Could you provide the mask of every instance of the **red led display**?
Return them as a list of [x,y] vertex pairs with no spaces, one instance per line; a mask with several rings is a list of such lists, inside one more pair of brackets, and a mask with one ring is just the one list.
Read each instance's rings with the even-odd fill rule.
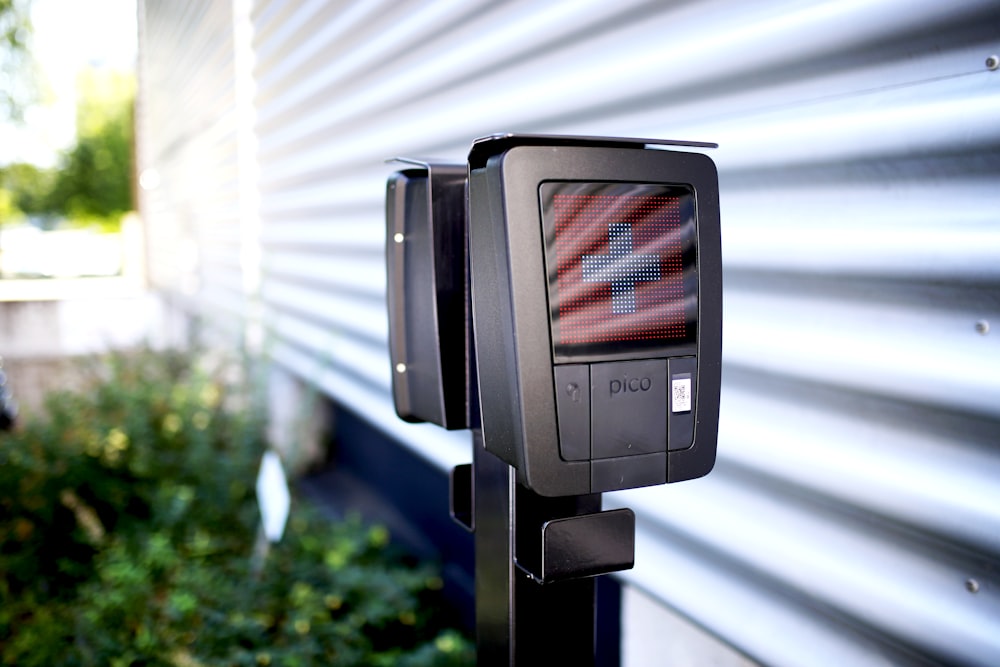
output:
[[556,356],[576,353],[613,355],[618,352],[693,341],[696,310],[696,286],[694,275],[694,230],[692,197],[688,189],[674,186],[594,183],[545,183],[542,189],[553,337]]

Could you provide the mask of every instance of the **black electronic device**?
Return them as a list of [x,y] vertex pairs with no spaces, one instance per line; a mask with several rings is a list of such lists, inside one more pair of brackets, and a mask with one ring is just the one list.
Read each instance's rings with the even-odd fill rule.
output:
[[721,359],[722,282],[717,171],[710,157],[670,146],[705,148],[706,144],[649,140],[499,135],[475,141],[469,156],[468,213],[472,313],[484,448],[517,469],[518,481],[545,496],[579,495],[693,479],[709,472],[715,463]]
[[410,167],[392,175],[386,185],[386,247],[388,320],[394,406],[399,417],[410,422],[429,422],[451,429],[469,428],[469,377],[468,350],[470,330],[467,287],[467,234],[465,196],[467,170],[465,165],[440,164],[400,159]]
[[390,177],[387,187],[386,246],[389,330],[395,411],[402,419],[472,430],[472,463],[455,467],[451,476],[451,515],[475,536],[477,661],[482,665],[534,664],[552,658],[578,665],[595,665],[595,576],[633,567],[635,555],[635,514],[627,507],[602,511],[602,492],[693,479],[709,472],[715,463],[720,391],[722,292],[718,181],[713,161],[692,149],[712,148],[714,144],[635,139],[497,134],[474,142],[466,165],[407,161],[408,167]]

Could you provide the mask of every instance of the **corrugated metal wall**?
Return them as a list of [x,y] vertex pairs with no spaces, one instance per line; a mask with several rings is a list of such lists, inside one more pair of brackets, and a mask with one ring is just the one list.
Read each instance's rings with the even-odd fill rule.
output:
[[239,137],[250,105],[237,106],[237,72],[235,66],[233,0],[199,0],[195,2],[139,2],[140,50],[137,150],[140,174],[140,206],[146,228],[147,262],[150,280],[190,313],[207,317],[215,340],[241,338],[247,311],[241,257],[243,242]]
[[[389,396],[382,246],[385,158],[396,155],[463,160],[473,137],[499,131],[641,136],[719,141],[725,275],[724,381],[718,468],[704,481],[617,494],[608,501],[632,506],[639,514],[637,567],[624,577],[754,659],[769,665],[1000,664],[1000,124],[1000,73],[987,59],[1000,51],[1000,5],[994,1],[885,0],[812,2],[462,1],[254,2],[246,18],[253,39],[244,54],[255,89],[242,107],[232,66],[234,16],[229,1],[144,1],[141,165],[161,175],[145,200],[155,282],[238,328],[259,293],[266,350],[278,361],[442,466],[469,459],[467,436],[406,425],[394,418]],[[191,262],[184,248],[197,248],[199,263]],[[236,0],[236,26],[246,3]]]

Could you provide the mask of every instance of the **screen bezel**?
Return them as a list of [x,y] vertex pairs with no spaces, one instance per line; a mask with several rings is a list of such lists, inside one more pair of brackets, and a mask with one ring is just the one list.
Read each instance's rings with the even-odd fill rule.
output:
[[[622,360],[694,354],[697,340],[698,314],[697,217],[695,192],[689,184],[675,183],[636,182],[604,179],[599,181],[547,180],[539,183],[538,196],[545,264],[550,336],[553,364]],[[619,197],[667,197],[677,199],[680,219],[676,226],[682,265],[683,312],[686,331],[683,337],[667,336],[652,336],[629,340],[622,339],[573,343],[560,343],[562,320],[556,242],[557,219],[552,206],[555,195],[579,195],[590,196],[598,195]],[[647,287],[639,285],[635,293],[640,297],[648,294]]]

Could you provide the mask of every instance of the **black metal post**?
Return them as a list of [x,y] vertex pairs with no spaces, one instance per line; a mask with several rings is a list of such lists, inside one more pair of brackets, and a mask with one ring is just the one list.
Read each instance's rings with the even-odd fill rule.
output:
[[585,667],[594,666],[595,582],[591,577],[541,584],[517,566],[517,547],[535,549],[535,535],[541,535],[542,523],[550,518],[574,516],[596,512],[600,509],[600,495],[563,498],[544,498],[517,484],[514,470],[484,449],[480,430],[473,430],[473,493],[475,532],[477,666],[488,667],[562,664]]

